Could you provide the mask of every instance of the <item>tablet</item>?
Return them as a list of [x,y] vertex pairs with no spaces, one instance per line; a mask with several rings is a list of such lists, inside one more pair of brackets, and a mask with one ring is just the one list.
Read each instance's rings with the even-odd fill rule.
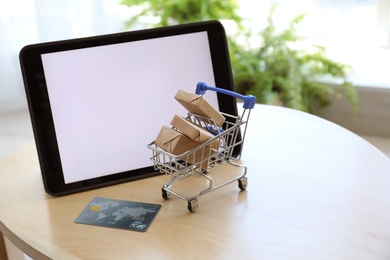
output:
[[[175,114],[186,116],[187,111],[173,98],[179,89],[195,93],[196,86],[199,81],[222,88],[233,90],[232,78],[226,38],[223,26],[217,21],[203,22],[69,40],[29,45],[23,48],[20,53],[20,61],[37,150],[45,189],[49,194],[58,196],[156,175],[150,160],[151,154],[146,145],[155,139],[162,125],[168,125]],[[233,97],[215,93],[211,91],[205,94],[205,98],[219,110],[229,114],[237,115],[236,103]]]

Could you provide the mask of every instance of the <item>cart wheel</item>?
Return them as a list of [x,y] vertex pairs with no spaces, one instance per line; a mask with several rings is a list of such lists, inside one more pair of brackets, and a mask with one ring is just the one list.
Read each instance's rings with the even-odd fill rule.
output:
[[188,200],[188,204],[187,208],[190,212],[194,212],[198,207],[198,201],[196,198],[195,200],[189,201]]
[[169,194],[166,190],[162,189],[162,196],[164,200],[168,200],[170,197],[170,192]]
[[238,180],[238,187],[242,190],[246,190],[246,189],[248,185],[247,177],[245,177],[243,178]]

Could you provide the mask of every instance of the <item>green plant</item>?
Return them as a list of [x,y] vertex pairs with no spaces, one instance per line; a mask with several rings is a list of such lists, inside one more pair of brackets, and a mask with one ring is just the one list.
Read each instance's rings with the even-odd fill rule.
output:
[[[268,20],[268,25],[260,34],[256,35],[250,31],[244,31],[242,24],[242,18],[237,14],[238,6],[236,0],[170,0],[166,1],[152,0],[121,0],[122,4],[131,7],[138,7],[139,12],[125,23],[128,28],[132,26],[142,17],[152,17],[157,18],[157,22],[147,25],[151,27],[162,26],[208,20],[230,20],[236,23],[238,29],[238,36],[246,38],[243,44],[232,36],[228,36],[228,40],[234,81],[237,91],[241,93],[255,95],[260,103],[272,104],[276,98],[285,106],[313,113],[315,108],[327,105],[333,96],[340,97],[345,95],[352,104],[356,113],[358,106],[358,97],[355,89],[347,79],[348,66],[326,58],[325,48],[318,46],[311,46],[307,48],[307,43],[298,35],[296,27],[304,20],[305,14],[299,15],[292,19],[288,28],[279,32],[274,24],[273,15],[276,5],[271,10]],[[320,81],[325,75],[342,80],[341,91],[331,87],[327,84]],[[262,39],[258,47],[250,47],[253,36],[258,36]],[[297,45],[306,43],[304,48]]]
[[232,20],[239,24],[241,23],[241,17],[237,14],[238,6],[236,0],[227,0],[223,1],[217,0],[169,0],[165,1],[155,0],[121,0],[121,4],[132,7],[138,6],[140,10],[138,14],[131,18],[126,23],[127,27],[132,26],[140,17],[145,16],[158,17],[159,21],[151,26],[165,26],[169,25],[193,22],[209,20],[218,20],[225,19]]
[[[260,103],[272,103],[276,99],[284,105],[288,107],[313,113],[317,108],[328,105],[332,97],[341,97],[345,95],[352,104],[356,114],[358,107],[358,98],[356,90],[347,79],[347,73],[351,67],[327,58],[324,47],[311,45],[298,35],[297,26],[306,18],[304,13],[293,18],[286,29],[278,31],[273,20],[275,5],[271,10],[268,20],[268,26],[260,32],[261,44],[255,48],[248,47],[253,36],[251,32],[245,32],[245,43],[239,44],[235,41],[230,41],[231,58],[234,82],[238,91],[245,94],[250,93],[256,96]],[[342,79],[341,90],[334,89],[328,84],[320,81],[327,76],[336,79]]]

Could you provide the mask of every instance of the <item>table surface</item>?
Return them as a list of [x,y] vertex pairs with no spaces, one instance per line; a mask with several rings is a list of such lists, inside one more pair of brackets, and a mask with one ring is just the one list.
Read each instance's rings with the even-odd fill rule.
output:
[[[272,106],[256,105],[251,114],[241,162],[248,167],[248,188],[243,192],[233,183],[200,197],[198,210],[192,213],[187,210],[187,202],[174,197],[166,201],[161,197],[161,186],[171,178],[165,175],[140,180],[61,197],[53,197],[45,193],[41,179],[36,151],[33,141],[0,161],[0,231],[13,243],[33,258],[76,259],[255,259],[263,258],[294,259],[338,258],[347,259],[381,259],[390,258],[390,160],[376,148],[350,131],[320,118],[298,111]],[[161,204],[162,208],[147,232],[139,232],[93,226],[73,223],[76,217],[94,197],[99,197]],[[224,163],[210,173],[216,181],[228,174],[240,174],[239,169]],[[182,188],[193,184],[183,181]]]

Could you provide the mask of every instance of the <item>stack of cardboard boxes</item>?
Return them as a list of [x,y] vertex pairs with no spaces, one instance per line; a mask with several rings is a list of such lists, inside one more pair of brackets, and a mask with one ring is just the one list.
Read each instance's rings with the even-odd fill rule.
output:
[[[214,135],[200,126],[178,115],[175,115],[170,123],[173,127],[163,126],[154,142],[156,146],[174,155],[180,155],[197,147],[214,137]],[[176,100],[191,113],[212,119],[218,126],[222,126],[225,121],[225,117],[217,110],[202,96],[187,92],[183,90],[179,90],[175,96]],[[207,168],[209,156],[220,147],[220,141],[217,139],[202,147],[202,149],[197,149],[181,159],[189,163],[194,164],[201,162],[199,166],[203,169]]]

